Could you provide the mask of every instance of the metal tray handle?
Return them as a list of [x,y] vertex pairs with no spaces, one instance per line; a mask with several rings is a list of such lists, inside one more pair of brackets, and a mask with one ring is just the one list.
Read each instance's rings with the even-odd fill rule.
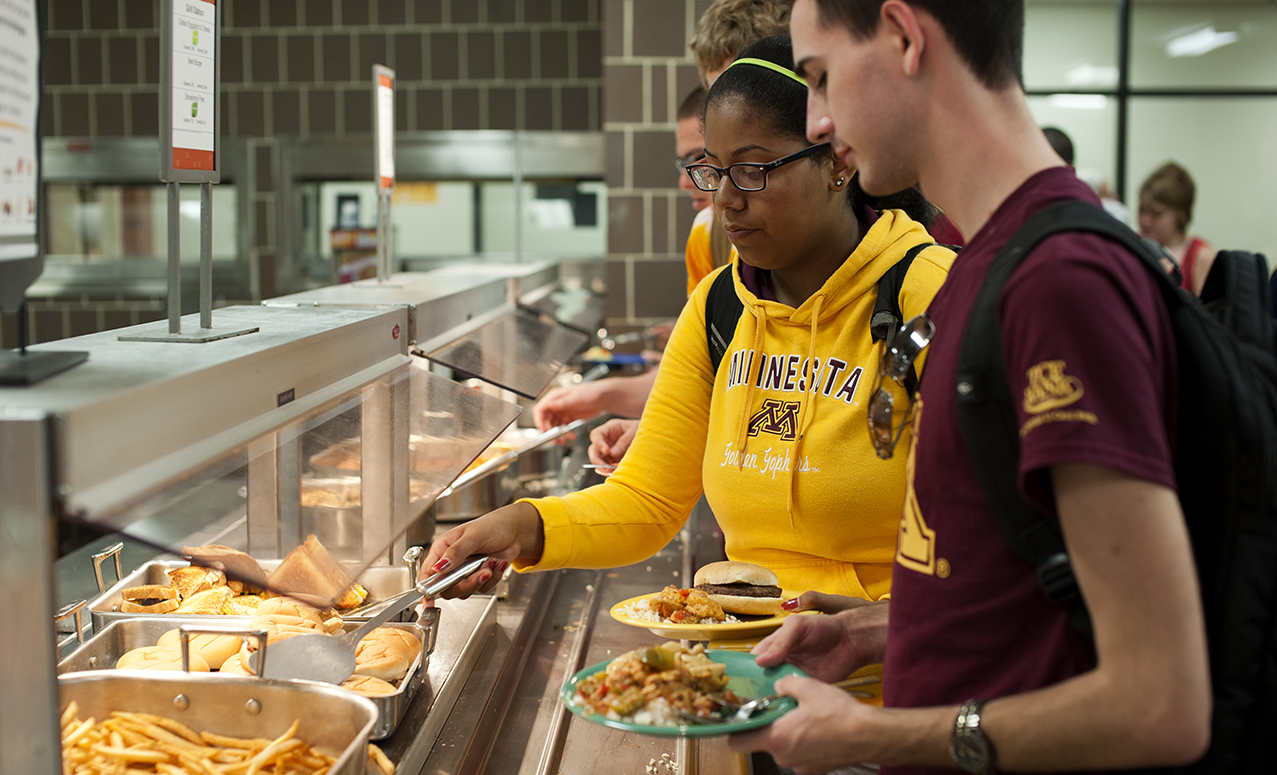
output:
[[55,624],[69,617],[74,617],[74,634],[57,642],[56,647],[57,653],[74,639],[80,644],[84,643],[83,631],[82,612],[87,604],[88,600],[80,600],[64,607],[55,614],[54,619]]
[[441,610],[432,606],[423,609],[421,614],[416,624],[426,630],[426,639],[424,656],[428,657],[433,654],[437,641]]
[[178,627],[181,646],[182,672],[190,672],[189,641],[192,634],[229,635],[243,637],[255,637],[258,642],[258,665],[259,669],[255,676],[260,677],[265,674],[266,654],[268,642],[268,632],[264,629],[251,629],[229,625],[191,625],[185,624]]
[[105,593],[106,589],[101,570],[102,562],[108,557],[113,557],[117,582],[121,580],[123,575],[121,565],[120,554],[124,546],[123,542],[118,542],[97,553],[92,555],[93,568],[99,593]]
[[404,554],[401,561],[408,568],[410,575],[410,583],[415,583],[420,571],[421,564],[425,556],[425,551],[423,547],[419,546],[411,546]]

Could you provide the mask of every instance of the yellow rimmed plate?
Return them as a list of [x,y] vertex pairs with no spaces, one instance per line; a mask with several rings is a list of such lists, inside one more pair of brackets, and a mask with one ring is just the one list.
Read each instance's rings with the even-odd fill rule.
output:
[[743,621],[718,624],[699,623],[695,624],[680,624],[646,621],[630,617],[624,609],[638,602],[661,594],[657,592],[638,596],[615,604],[610,611],[612,617],[620,623],[646,629],[659,636],[674,640],[709,641],[732,640],[764,636],[779,628],[790,612],[783,611],[773,616],[757,616],[735,615]]

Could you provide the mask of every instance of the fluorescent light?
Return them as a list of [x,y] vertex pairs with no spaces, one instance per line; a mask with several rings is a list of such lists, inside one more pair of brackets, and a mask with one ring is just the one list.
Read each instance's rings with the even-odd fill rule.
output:
[[1067,83],[1072,86],[1089,86],[1104,87],[1116,85],[1118,78],[1118,69],[1114,66],[1096,66],[1089,63],[1084,63],[1069,70],[1066,74]]
[[1108,105],[1108,97],[1104,95],[1076,94],[1055,94],[1050,96],[1049,101],[1053,107],[1067,109],[1090,110],[1104,110]]
[[1200,56],[1222,47],[1238,41],[1240,35],[1236,32],[1218,32],[1212,25],[1205,28],[1171,39],[1166,46],[1167,56],[1174,58],[1189,56]]

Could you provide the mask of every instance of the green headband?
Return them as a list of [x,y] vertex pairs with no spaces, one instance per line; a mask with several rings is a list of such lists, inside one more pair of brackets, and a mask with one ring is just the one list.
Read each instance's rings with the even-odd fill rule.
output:
[[743,64],[747,64],[759,66],[772,70],[794,80],[806,88],[808,83],[791,70],[773,62],[761,59],[753,58],[741,58],[732,62],[728,69],[737,65]]

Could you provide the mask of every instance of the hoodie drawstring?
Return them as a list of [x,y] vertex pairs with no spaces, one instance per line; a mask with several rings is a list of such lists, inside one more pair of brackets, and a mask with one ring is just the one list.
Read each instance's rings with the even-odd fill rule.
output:
[[815,366],[815,355],[821,307],[825,298],[823,293],[817,293],[813,298],[809,345],[807,356],[807,380],[800,400],[801,406],[796,429],[796,437],[793,460],[790,467],[790,478],[787,505],[791,529],[796,527],[794,515],[795,507],[795,498],[796,476],[801,445],[807,429],[808,419],[815,414],[809,410],[810,405],[816,401],[818,394],[812,392],[813,384],[818,377]]
[[[742,416],[739,426],[739,431],[736,447],[739,453],[738,469],[743,467],[748,436],[748,428],[751,417],[750,413],[755,390],[756,380],[754,376],[754,370],[746,368],[746,391],[742,408]],[[751,357],[757,362],[760,380],[763,367],[763,357],[762,348],[765,342],[765,331],[767,320],[767,314],[762,304],[754,306],[753,310],[756,320],[756,329],[753,347],[752,356],[746,355],[747,359]]]

